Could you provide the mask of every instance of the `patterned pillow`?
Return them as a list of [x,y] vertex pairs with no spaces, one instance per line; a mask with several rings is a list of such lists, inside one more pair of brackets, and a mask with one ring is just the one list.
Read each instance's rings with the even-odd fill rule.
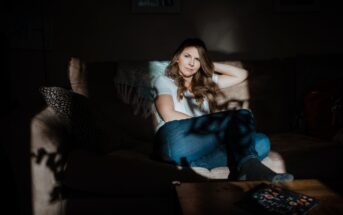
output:
[[69,124],[72,130],[73,143],[76,146],[91,146],[96,143],[96,137],[97,129],[95,125],[94,115],[91,109],[91,106],[88,99],[86,97],[63,88],[59,87],[41,87],[39,90],[48,106],[50,106],[56,113],[60,117],[64,120]]

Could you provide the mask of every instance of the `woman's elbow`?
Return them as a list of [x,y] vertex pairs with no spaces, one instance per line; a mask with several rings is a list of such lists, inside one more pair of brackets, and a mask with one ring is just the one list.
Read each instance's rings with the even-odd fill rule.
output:
[[243,69],[243,71],[241,75],[241,80],[243,81],[247,79],[248,79],[249,74],[247,70]]

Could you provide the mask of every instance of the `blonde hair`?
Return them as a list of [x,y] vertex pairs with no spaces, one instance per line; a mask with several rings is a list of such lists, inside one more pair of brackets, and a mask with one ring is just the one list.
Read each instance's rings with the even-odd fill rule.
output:
[[218,86],[212,79],[214,71],[214,66],[212,60],[209,58],[205,44],[203,41],[197,38],[190,38],[183,41],[174,53],[172,58],[169,64],[166,69],[165,74],[169,77],[174,80],[177,87],[177,97],[179,101],[184,97],[184,93],[188,90],[186,89],[185,84],[184,78],[180,75],[179,68],[177,61],[180,55],[184,49],[190,47],[194,47],[198,50],[199,54],[200,62],[200,68],[197,73],[193,76],[191,84],[193,96],[200,105],[204,102],[204,98],[208,98],[210,112],[214,112],[218,109],[218,105],[215,98],[219,95],[223,96],[224,94],[220,91]]

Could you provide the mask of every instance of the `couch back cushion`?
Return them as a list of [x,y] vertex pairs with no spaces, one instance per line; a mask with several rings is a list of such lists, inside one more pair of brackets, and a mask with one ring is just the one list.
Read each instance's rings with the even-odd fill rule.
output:
[[[88,95],[98,115],[97,119],[102,121],[101,123],[108,129],[113,131],[113,135],[119,136],[121,141],[127,147],[131,147],[149,153],[151,153],[154,130],[151,109],[153,102],[154,95],[153,82],[158,76],[163,74],[165,69],[169,61],[121,61],[119,62],[96,62],[87,64],[87,71]],[[232,88],[224,89],[227,99],[219,101],[226,104],[229,108],[239,108],[243,107],[248,108],[247,102],[249,98],[246,86],[246,82]],[[231,63],[242,66],[239,62],[226,62]]]

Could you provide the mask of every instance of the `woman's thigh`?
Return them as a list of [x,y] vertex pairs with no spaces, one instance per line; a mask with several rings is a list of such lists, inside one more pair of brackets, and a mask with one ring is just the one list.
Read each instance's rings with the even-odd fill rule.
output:
[[157,141],[160,146],[158,147],[160,152],[164,157],[168,157],[178,163],[194,161],[215,150],[219,145],[223,143],[223,139],[230,119],[230,112],[221,112],[219,113],[215,113],[183,120],[177,120],[166,123],[165,125],[161,127],[157,134]]

